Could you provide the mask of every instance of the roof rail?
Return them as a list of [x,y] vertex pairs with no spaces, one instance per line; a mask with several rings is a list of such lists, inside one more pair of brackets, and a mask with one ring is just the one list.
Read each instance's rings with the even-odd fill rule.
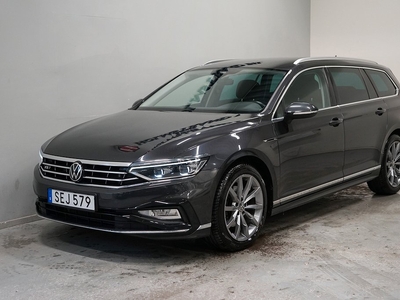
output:
[[340,57],[334,56],[336,57],[307,57],[298,59],[292,64],[298,65],[302,63],[310,61],[325,60],[336,60],[334,59],[343,60],[349,60],[362,62],[378,64],[377,62],[370,60],[354,58]]
[[212,60],[205,63],[202,65],[207,65],[220,62],[232,60],[230,59],[215,59],[217,60]]

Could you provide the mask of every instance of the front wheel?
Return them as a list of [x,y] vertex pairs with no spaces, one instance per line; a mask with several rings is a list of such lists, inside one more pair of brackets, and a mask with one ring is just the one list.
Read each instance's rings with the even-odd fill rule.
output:
[[389,139],[386,146],[384,155],[379,176],[371,181],[367,182],[369,187],[374,193],[384,195],[389,195],[397,193],[400,189],[400,137],[397,135],[392,135]]
[[231,251],[236,251],[244,249],[250,246],[256,238],[264,222],[265,214],[266,210],[267,196],[265,185],[263,179],[256,169],[249,165],[244,164],[240,164],[229,170],[223,178],[219,185],[215,198],[213,210],[211,235],[209,239],[213,245],[222,250]]

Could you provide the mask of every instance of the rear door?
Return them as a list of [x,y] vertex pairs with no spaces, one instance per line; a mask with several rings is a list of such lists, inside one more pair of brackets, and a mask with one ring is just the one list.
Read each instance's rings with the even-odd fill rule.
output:
[[344,120],[344,145],[345,151],[343,172],[345,177],[361,175],[379,167],[381,150],[385,137],[387,122],[387,107],[384,101],[378,97],[370,81],[362,69],[353,67],[330,67],[329,70],[333,84],[337,101],[343,114]]

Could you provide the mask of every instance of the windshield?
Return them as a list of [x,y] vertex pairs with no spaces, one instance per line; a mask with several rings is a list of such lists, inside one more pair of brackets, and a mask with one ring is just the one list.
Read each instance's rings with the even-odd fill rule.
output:
[[222,68],[224,69],[213,70],[209,69],[203,70],[191,70],[184,73],[176,78],[152,95],[144,102],[140,105],[139,110],[161,110],[186,111],[240,113],[256,113],[263,110],[286,73],[285,71],[242,68]]

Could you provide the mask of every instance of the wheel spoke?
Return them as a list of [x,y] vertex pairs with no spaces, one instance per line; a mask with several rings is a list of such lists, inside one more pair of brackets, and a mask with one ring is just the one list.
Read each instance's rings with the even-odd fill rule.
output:
[[240,216],[241,215],[237,216],[236,221],[235,233],[234,234],[236,239],[238,240],[240,235],[241,224],[241,220]]
[[233,202],[240,203],[240,202],[239,198],[237,194],[233,189],[232,186],[229,190],[229,194],[231,195],[233,199],[232,200]]
[[395,173],[393,169],[394,168],[390,168],[389,172],[388,173],[388,177],[389,183],[393,186],[398,183],[396,182],[395,181]]
[[396,142],[398,143],[395,143],[395,147],[394,151],[395,151],[393,156],[395,157],[399,154],[400,150],[400,143]]
[[250,201],[252,199],[256,197],[256,195],[260,193],[261,192],[261,188],[259,187],[257,187],[244,201],[244,203],[246,203]]
[[250,204],[252,205],[245,206],[246,211],[247,209],[251,209],[258,210],[263,208],[263,205],[259,204]]
[[253,178],[254,177],[249,177],[249,179],[247,181],[246,186],[243,192],[242,199],[246,199],[248,194],[249,193],[252,186]]
[[235,226],[236,222],[236,218],[237,218],[238,211],[237,211],[233,214],[232,215],[227,223],[227,228],[231,228],[231,227]]
[[259,226],[259,222],[254,218],[255,217],[248,212],[246,211],[245,210],[245,214],[247,218],[248,218],[251,223],[257,227]]
[[250,237],[249,230],[247,223],[242,213],[240,213],[240,215],[242,226],[241,225],[242,230],[241,230],[246,237],[247,238],[249,238]]
[[237,207],[235,206],[226,206],[225,208],[225,212],[227,212],[236,211],[237,209]]
[[392,160],[394,156],[393,157],[393,153],[394,149],[393,150],[394,145],[392,145],[389,149],[388,151],[387,160],[390,161]]
[[243,179],[241,175],[237,180],[237,196],[240,202],[242,200],[243,192]]

